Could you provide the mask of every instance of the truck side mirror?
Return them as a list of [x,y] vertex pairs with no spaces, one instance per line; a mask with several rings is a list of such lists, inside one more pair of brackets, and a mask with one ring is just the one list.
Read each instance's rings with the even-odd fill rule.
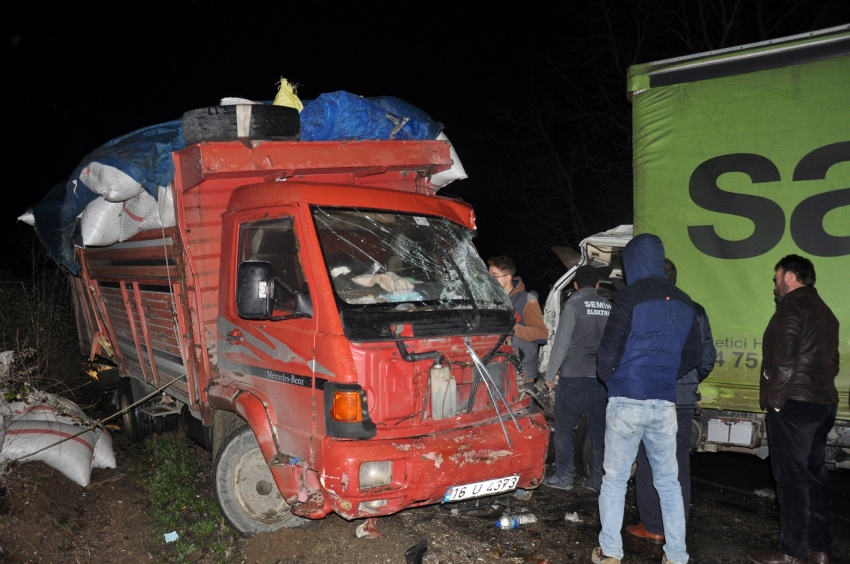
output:
[[301,293],[296,294],[295,299],[295,306],[294,310],[295,314],[308,318],[313,318],[313,307],[310,295],[305,282],[305,291]]
[[239,264],[237,274],[236,302],[238,315],[246,319],[269,319],[272,315],[273,301],[274,297],[272,264],[265,261],[247,261]]

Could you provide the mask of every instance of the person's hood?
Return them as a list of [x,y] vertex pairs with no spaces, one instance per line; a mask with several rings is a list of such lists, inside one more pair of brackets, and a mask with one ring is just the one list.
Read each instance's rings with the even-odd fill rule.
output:
[[661,239],[655,235],[649,234],[641,234],[632,239],[625,247],[623,257],[627,284],[631,285],[644,278],[657,277],[666,278],[664,248]]
[[512,295],[518,292],[525,290],[525,286],[523,281],[522,281],[521,277],[516,276],[512,278],[513,288],[509,294]]

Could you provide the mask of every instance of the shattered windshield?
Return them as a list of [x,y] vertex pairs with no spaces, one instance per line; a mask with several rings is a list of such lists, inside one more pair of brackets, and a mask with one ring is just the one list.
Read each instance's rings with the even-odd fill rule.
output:
[[470,231],[446,219],[416,215],[352,209],[313,207],[313,213],[321,246],[334,288],[339,298],[347,304],[386,304],[400,311],[477,309],[482,310],[510,310],[510,299],[492,277],[472,245]]

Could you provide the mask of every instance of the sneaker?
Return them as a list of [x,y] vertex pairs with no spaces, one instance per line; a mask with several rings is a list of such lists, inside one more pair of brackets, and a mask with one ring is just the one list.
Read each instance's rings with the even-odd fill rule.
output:
[[593,564],[621,564],[621,560],[618,558],[607,556],[603,553],[601,547],[598,547],[593,550],[592,555],[592,560]]
[[572,477],[566,479],[561,477],[556,474],[552,474],[552,475],[545,478],[543,482],[543,485],[554,488],[568,491],[573,489],[573,482]]
[[592,475],[584,481],[583,486],[585,488],[593,491],[600,494],[602,482],[602,475]]
[[662,564],[676,564],[676,563],[672,561],[667,559],[666,554],[663,554],[662,559]]

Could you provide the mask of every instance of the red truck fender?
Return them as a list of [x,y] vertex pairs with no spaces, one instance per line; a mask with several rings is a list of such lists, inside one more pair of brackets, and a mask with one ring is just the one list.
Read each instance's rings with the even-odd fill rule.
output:
[[246,420],[253,431],[267,464],[278,454],[278,449],[267,411],[261,400],[251,393],[243,392],[238,394],[235,401],[236,413]]
[[[244,419],[252,429],[260,449],[281,494],[291,504],[306,500],[309,494],[315,493],[313,489],[318,490],[318,484],[313,488],[309,488],[309,484],[302,479],[303,470],[300,466],[290,463],[286,454],[280,452],[267,409],[264,403],[256,396],[248,392],[243,391],[236,396],[235,401],[236,413]],[[330,511],[329,507],[323,514],[316,516],[321,518]],[[303,493],[298,490],[305,489]]]

